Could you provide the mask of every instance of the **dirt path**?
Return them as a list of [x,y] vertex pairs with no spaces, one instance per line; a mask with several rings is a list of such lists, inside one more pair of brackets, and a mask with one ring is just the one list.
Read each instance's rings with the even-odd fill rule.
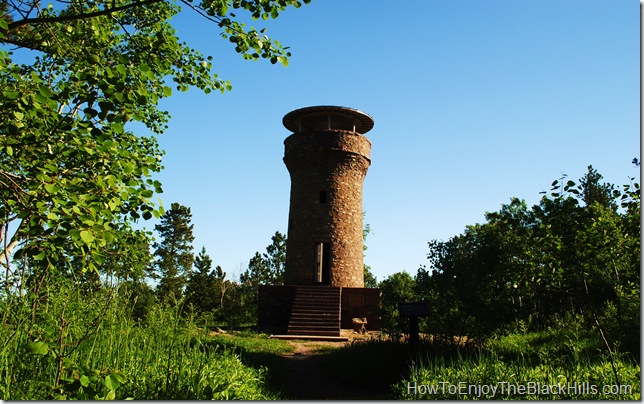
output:
[[282,393],[286,399],[305,400],[318,400],[322,399],[341,400],[370,400],[383,399],[383,392],[357,385],[341,379],[332,374],[324,367],[322,350],[325,346],[336,347],[341,347],[349,342],[335,342],[289,341],[296,349],[291,353],[282,355],[287,371],[286,376],[280,384]]

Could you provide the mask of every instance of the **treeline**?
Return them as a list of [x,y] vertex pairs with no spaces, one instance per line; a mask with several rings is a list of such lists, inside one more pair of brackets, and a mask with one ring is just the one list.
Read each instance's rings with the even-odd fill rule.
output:
[[[138,254],[139,264],[129,266],[137,269],[128,273],[129,278],[119,280],[127,287],[131,288],[131,297],[136,317],[142,319],[154,305],[159,304],[172,306],[181,305],[184,313],[192,315],[199,323],[226,327],[253,326],[257,324],[257,302],[259,285],[283,285],[286,256],[286,236],[278,231],[271,237],[271,242],[266,248],[264,253],[256,252],[250,259],[247,266],[237,279],[230,279],[219,265],[213,267],[213,260],[203,246],[196,258],[193,253],[193,227],[190,208],[174,203],[161,217],[160,223],[154,227],[160,239],[147,247],[144,242],[134,248],[150,252],[150,254]],[[370,267],[365,265],[365,287],[377,287],[376,279],[370,271]],[[370,232],[370,228],[367,224],[362,235],[366,239]],[[113,263],[109,266],[98,270],[110,271]],[[95,279],[99,288],[100,276]],[[149,286],[156,281],[156,287]],[[134,244],[129,244],[124,248],[129,248]]]
[[[432,314],[423,321],[423,331],[437,335],[482,337],[518,329],[540,330],[556,321],[579,320],[602,331],[609,344],[633,351],[639,346],[640,302],[640,184],[632,183],[619,187],[602,181],[602,176],[590,165],[586,174],[577,182],[564,178],[554,181],[537,206],[530,207],[522,200],[514,198],[497,212],[487,212],[485,223],[467,226],[464,232],[445,241],[434,240],[428,243],[428,265],[420,267],[414,276],[405,272],[395,273],[378,282],[365,264],[365,287],[379,287],[382,291],[382,324],[386,332],[401,333],[407,329],[406,320],[398,317],[397,306],[399,302],[426,301]],[[160,223],[154,227],[158,237],[155,241],[150,232],[123,227],[118,236],[90,255],[82,254],[75,248],[61,248],[54,254],[28,255],[19,250],[12,261],[4,263],[3,302],[19,300],[29,305],[31,318],[36,318],[41,304],[38,296],[50,296],[57,282],[65,281],[86,295],[106,289],[128,299],[134,320],[144,321],[154,305],[180,306],[183,313],[210,325],[232,327],[256,325],[257,291],[260,284],[283,285],[287,237],[277,230],[264,253],[256,252],[238,279],[230,279],[220,266],[214,264],[204,246],[195,257],[191,209],[174,202],[160,217]],[[371,230],[367,224],[364,230],[365,241]]]
[[514,198],[497,212],[488,212],[484,223],[467,226],[464,232],[445,241],[432,240],[428,245],[428,265],[421,267],[413,277],[406,272],[396,273],[379,283],[382,293],[384,327],[391,332],[406,331],[406,322],[397,316],[397,303],[405,301],[426,301],[432,314],[422,322],[422,331],[437,336],[487,337],[495,334],[518,331],[538,331],[557,324],[575,324],[596,330],[608,348],[638,353],[640,337],[640,190],[638,182],[619,187],[602,181],[602,176],[590,165],[586,174],[577,182],[564,178],[554,181],[537,206],[530,207],[522,200]]
[[[203,324],[232,327],[255,325],[257,313],[257,293],[259,284],[282,284],[286,249],[286,237],[278,231],[273,235],[265,253],[256,252],[250,259],[247,267],[238,279],[229,279],[220,265],[213,266],[213,262],[204,245],[195,257],[192,217],[190,208],[173,202],[170,209],[161,216],[159,224],[154,227],[159,239],[153,242],[142,233],[139,245],[129,244],[119,253],[120,257],[134,253],[128,250],[132,247],[140,253],[131,257],[138,260],[137,265],[129,265],[130,271],[116,281],[129,296],[133,305],[135,318],[143,320],[154,305],[181,306],[181,311]],[[111,262],[108,266],[99,269],[93,280],[98,289],[107,278],[100,273],[108,275],[114,266]]]

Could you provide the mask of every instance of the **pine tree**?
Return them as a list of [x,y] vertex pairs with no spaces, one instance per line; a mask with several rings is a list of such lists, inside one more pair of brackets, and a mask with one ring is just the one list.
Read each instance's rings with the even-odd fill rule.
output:
[[[371,266],[367,265],[368,264],[363,264],[364,270],[364,288],[378,288],[378,283],[377,278],[371,271]],[[365,253],[368,248],[366,244],[366,239],[371,233],[371,229],[370,224],[366,223],[363,228],[363,250]],[[363,212],[363,221],[366,214],[366,212]]]
[[195,310],[202,312],[206,312],[221,308],[224,295],[228,286],[225,280],[225,274],[220,265],[211,270],[212,266],[212,260],[206,252],[205,246],[202,249],[195,259],[194,266],[196,270],[191,274],[186,288],[187,304],[192,304]]
[[286,236],[277,231],[271,239],[272,243],[266,247],[266,253],[260,254],[258,251],[250,260],[248,268],[240,277],[241,283],[252,285],[255,290],[259,284],[276,285],[282,285],[284,281],[284,274],[286,251]]
[[587,167],[588,171],[580,181],[583,200],[587,207],[596,202],[605,207],[606,207],[616,211],[617,205],[614,199],[614,185],[607,183],[600,183],[603,177],[592,165]]
[[159,234],[161,241],[152,245],[155,249],[157,278],[161,278],[157,290],[157,294],[162,301],[173,302],[180,298],[190,276],[194,258],[191,244],[194,239],[193,230],[194,225],[190,224],[191,218],[190,208],[181,205],[177,203],[172,203],[171,208],[161,218],[161,223],[154,227]]
[[271,238],[272,243],[266,247],[266,253],[262,254],[258,252],[250,259],[247,270],[240,275],[240,286],[233,291],[237,298],[235,302],[237,309],[235,314],[237,322],[254,322],[257,318],[257,302],[259,285],[283,285],[284,281],[284,275],[286,251],[286,236],[277,231]]
[[194,261],[194,266],[196,270],[192,272],[187,284],[186,291],[186,305],[192,305],[195,310],[199,312],[204,312],[212,310],[214,306],[212,303],[213,286],[209,275],[212,265],[212,260],[206,252],[205,245],[196,257]]

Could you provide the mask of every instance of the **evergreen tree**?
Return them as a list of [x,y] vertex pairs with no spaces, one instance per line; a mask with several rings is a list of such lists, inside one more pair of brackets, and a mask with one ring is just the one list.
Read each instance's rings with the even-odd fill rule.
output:
[[248,268],[240,277],[240,281],[244,284],[252,285],[256,289],[258,285],[262,284],[273,285],[282,285],[284,282],[284,274],[286,255],[286,236],[277,231],[271,239],[272,243],[266,247],[266,253],[262,254],[256,252],[249,262]]
[[162,240],[154,243],[156,262],[156,277],[161,280],[157,288],[157,294],[161,300],[172,302],[181,297],[191,272],[194,259],[191,243],[194,239],[193,230],[194,225],[190,224],[191,218],[190,208],[181,205],[177,203],[172,203],[171,208],[161,218],[161,223],[154,227]]
[[191,273],[186,288],[186,305],[192,305],[195,310],[199,312],[211,311],[214,307],[212,302],[213,292],[213,287],[209,275],[212,265],[212,260],[206,252],[205,245],[200,252],[195,258],[194,262],[194,266],[196,270]]
[[256,287],[261,284],[272,284],[274,279],[274,274],[271,272],[266,260],[264,258],[259,252],[256,252],[254,256],[250,259],[247,270],[240,275],[240,283]]
[[[258,252],[250,259],[248,267],[240,276],[240,284],[232,289],[234,301],[234,305],[239,309],[235,310],[236,323],[249,322],[255,322],[257,319],[257,302],[259,285],[283,285],[286,254],[286,236],[277,231],[271,238],[272,243],[266,247],[266,253],[262,254]],[[228,322],[232,320],[227,318]]]
[[[377,278],[371,271],[371,266],[364,264],[364,288],[377,288],[378,286]],[[366,238],[371,232],[370,224],[365,224],[363,230],[363,251],[367,251]],[[363,221],[366,214],[366,212],[363,212]]]
[[186,288],[187,304],[191,304],[199,312],[205,312],[220,308],[227,286],[225,282],[225,273],[219,265],[211,271],[212,265],[212,260],[206,252],[205,246],[202,249],[195,259],[194,266],[196,270],[191,274]]
[[272,243],[266,247],[266,252],[263,256],[267,266],[272,274],[272,282],[276,285],[282,285],[284,282],[284,276],[286,257],[286,236],[278,231],[271,238]]
[[583,202],[588,206],[589,206],[596,202],[605,207],[615,210],[618,206],[613,199],[615,190],[613,185],[608,183],[600,183],[603,176],[594,169],[592,165],[589,164],[587,173],[584,176],[580,181]]
[[208,273],[212,266],[212,260],[206,252],[205,245],[200,252],[195,258],[194,262],[194,266],[198,272],[208,274]]
[[230,288],[231,282],[225,279],[226,274],[220,266],[217,266],[214,270],[210,272],[209,277],[211,280],[211,282],[214,286],[215,297],[214,301],[216,305],[215,308],[222,309],[226,291]]

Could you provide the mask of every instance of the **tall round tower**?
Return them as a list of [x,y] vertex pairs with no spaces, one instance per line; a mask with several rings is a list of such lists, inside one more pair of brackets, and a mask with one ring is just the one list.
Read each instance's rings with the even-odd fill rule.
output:
[[284,161],[291,177],[291,186],[285,278],[285,285],[324,285],[359,288],[364,287],[363,252],[363,225],[362,204],[363,182],[370,164],[371,142],[363,135],[373,128],[374,122],[370,116],[356,109],[334,106],[315,106],[294,110],[283,117],[283,125],[293,133],[284,140],[285,150]]

